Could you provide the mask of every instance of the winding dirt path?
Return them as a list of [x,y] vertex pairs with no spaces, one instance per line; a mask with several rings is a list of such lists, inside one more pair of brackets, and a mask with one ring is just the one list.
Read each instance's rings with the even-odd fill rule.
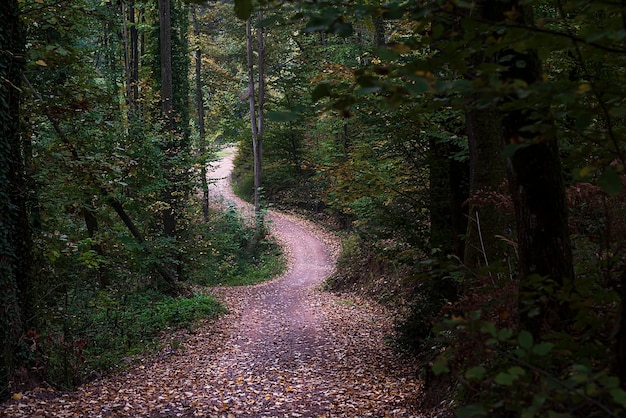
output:
[[[217,296],[228,306],[230,313],[181,338],[181,342],[124,373],[89,383],[70,393],[61,393],[45,388],[23,395],[0,406],[0,416],[91,417],[298,417],[419,417],[415,404],[421,390],[412,361],[399,356],[384,343],[392,331],[388,312],[356,297],[340,298],[319,290],[318,286],[332,271],[334,264],[333,246],[319,229],[307,222],[271,211],[269,215],[272,231],[282,243],[290,259],[290,270],[279,279],[253,286],[215,289]],[[218,180],[211,187],[211,198],[242,205],[231,193],[226,178],[232,167],[232,153],[208,176]],[[240,208],[245,212],[250,209],[245,205]]]

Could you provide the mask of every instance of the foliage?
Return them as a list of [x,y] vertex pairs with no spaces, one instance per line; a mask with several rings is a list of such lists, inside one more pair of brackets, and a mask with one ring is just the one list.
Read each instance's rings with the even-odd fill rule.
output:
[[258,241],[256,227],[246,224],[234,208],[230,207],[222,213],[211,213],[209,225],[199,225],[198,230],[191,232],[202,237],[191,247],[186,249],[190,281],[203,285],[216,286],[231,285],[247,285],[269,280],[283,272],[285,267],[285,261],[281,256],[280,246],[268,237]]
[[184,297],[174,298],[155,291],[129,292],[77,289],[75,294],[69,295],[64,304],[57,307],[57,312],[49,312],[47,318],[54,321],[45,333],[32,339],[40,351],[44,353],[47,360],[44,366],[51,381],[66,388],[71,388],[85,379],[122,364],[137,355],[145,355],[149,348],[160,347],[161,332],[182,327],[193,328],[201,319],[209,319],[223,312],[223,308],[212,297],[198,294],[188,298]]
[[[550,335],[536,341],[528,331],[517,331],[513,328],[500,328],[490,320],[481,319],[481,311],[474,311],[469,318],[453,317],[437,327],[443,340],[453,338],[457,349],[441,351],[433,365],[433,371],[437,374],[450,371],[460,385],[457,397],[464,405],[457,410],[458,417],[485,416],[508,416],[512,413],[519,416],[571,417],[576,416],[620,416],[626,404],[626,393],[619,386],[619,379],[610,372],[604,358],[609,350],[600,341],[587,338],[583,335],[572,336],[564,333]],[[461,359],[468,351],[472,350],[471,359]],[[452,341],[448,340],[445,345],[449,348]]]
[[[305,113],[293,102],[294,112],[277,109],[273,119],[288,128],[294,120],[307,127],[302,137],[304,153],[297,159],[316,173],[306,181],[314,184],[326,203],[358,236],[362,246],[348,245],[342,265],[348,283],[361,283],[371,276],[383,276],[379,261],[407,263],[406,276],[418,280],[413,322],[420,347],[434,347],[455,359],[454,379],[462,384],[456,394],[459,414],[518,414],[554,416],[583,416],[619,414],[624,402],[614,374],[620,373],[624,385],[623,363],[607,330],[620,328],[620,292],[624,285],[622,248],[623,202],[621,175],[624,169],[623,118],[624,93],[621,84],[624,52],[622,10],[613,2],[559,1],[488,2],[476,4],[434,1],[422,2],[350,2],[349,6],[330,1],[300,4],[294,18],[294,54],[312,50],[305,63],[294,61],[309,77],[312,109],[326,113]],[[467,272],[442,248],[431,244],[437,230],[432,230],[432,186],[434,162],[425,155],[443,144],[449,161],[468,161],[465,111],[487,112],[495,110],[502,115],[527,115],[518,140],[502,150],[502,163],[533,144],[526,138],[560,142],[568,184],[576,270],[576,282],[562,286],[557,281],[524,277],[528,293],[519,293],[517,245],[511,200],[506,191],[485,191],[466,203],[485,203],[506,217],[511,230],[495,236],[508,248],[504,265]],[[571,316],[561,313],[563,328],[545,329],[528,344],[528,334],[517,321],[520,311],[539,312],[545,297],[557,298],[560,305],[569,307]],[[426,329],[441,318],[469,318],[476,309],[484,312],[482,318],[498,329],[509,329],[497,345],[485,343],[485,335],[465,332],[479,319],[469,319],[437,336]],[[384,46],[376,48],[362,42],[375,34],[360,29],[375,27],[376,18],[382,18],[388,30]],[[542,75],[534,82],[529,81],[528,57],[535,57],[542,62]],[[298,179],[280,164],[281,187],[292,187],[290,178]],[[394,248],[407,248],[394,254],[383,253],[390,239]],[[281,150],[268,144],[269,164]],[[365,266],[364,271],[352,272],[358,264]],[[548,243],[534,242],[535,251]],[[584,378],[575,371],[585,366]],[[554,198],[545,195],[546,208]]]

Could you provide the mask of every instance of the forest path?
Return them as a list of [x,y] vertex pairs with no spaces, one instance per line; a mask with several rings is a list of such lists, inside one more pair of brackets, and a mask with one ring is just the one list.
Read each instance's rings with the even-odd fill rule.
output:
[[[332,241],[318,228],[308,222],[270,211],[271,230],[282,244],[290,260],[288,273],[272,281],[252,286],[215,288],[215,294],[229,309],[229,313],[183,337],[177,343],[151,359],[147,359],[126,372],[91,382],[70,393],[61,393],[43,388],[0,406],[0,416],[89,417],[318,417],[419,417],[414,407],[420,392],[420,382],[415,375],[415,364],[409,359],[400,357],[384,343],[392,329],[390,318],[386,310],[355,297],[338,297],[317,288],[332,271],[334,264]],[[212,201],[233,202],[249,213],[249,206],[234,198],[227,182],[233,159],[233,153],[226,155],[208,176],[216,180],[211,187]]]

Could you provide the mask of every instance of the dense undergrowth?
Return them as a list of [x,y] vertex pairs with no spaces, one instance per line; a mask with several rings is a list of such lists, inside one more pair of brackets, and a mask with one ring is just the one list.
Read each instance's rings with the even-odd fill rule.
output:
[[[181,249],[180,271],[185,280],[178,283],[179,288],[173,295],[166,284],[145,275],[154,259],[140,247],[135,248],[132,270],[116,269],[113,260],[101,257],[91,269],[84,267],[84,256],[77,251],[59,259],[64,265],[72,262],[68,257],[73,257],[77,267],[74,275],[68,277],[41,302],[40,315],[46,322],[30,332],[22,348],[22,354],[32,369],[22,374],[32,380],[35,375],[40,382],[16,381],[15,389],[19,389],[45,382],[55,387],[70,389],[90,379],[131,364],[135,358],[142,357],[162,348],[170,339],[164,336],[180,329],[193,330],[205,320],[214,318],[226,310],[211,294],[211,285],[245,285],[267,280],[274,277],[284,269],[285,264],[278,245],[269,239],[255,240],[255,228],[245,224],[234,208],[230,208],[222,212],[211,212],[209,222],[189,223],[190,238]],[[101,287],[96,277],[100,267],[105,265],[111,282],[109,286]]]

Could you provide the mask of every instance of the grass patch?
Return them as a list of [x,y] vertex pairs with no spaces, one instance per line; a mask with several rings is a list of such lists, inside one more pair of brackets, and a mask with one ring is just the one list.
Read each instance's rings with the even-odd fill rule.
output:
[[279,244],[265,232],[257,233],[255,226],[246,224],[235,208],[232,207],[222,212],[211,212],[210,223],[197,225],[194,234],[201,238],[196,240],[193,247],[187,248],[185,252],[189,258],[185,265],[188,270],[186,274],[190,281],[196,284],[207,286],[227,286],[248,285],[269,280],[276,277],[286,270],[286,262]]
[[48,362],[47,366],[51,380],[63,387],[70,388],[85,381],[87,377],[95,373],[120,367],[136,356],[143,355],[160,347],[162,332],[183,328],[194,329],[201,320],[215,317],[226,310],[212,296],[196,294],[191,297],[171,297],[152,290],[142,292],[126,293],[107,291],[100,291],[90,296],[88,304],[70,306],[61,319],[61,328],[44,340],[44,347],[48,352]]

